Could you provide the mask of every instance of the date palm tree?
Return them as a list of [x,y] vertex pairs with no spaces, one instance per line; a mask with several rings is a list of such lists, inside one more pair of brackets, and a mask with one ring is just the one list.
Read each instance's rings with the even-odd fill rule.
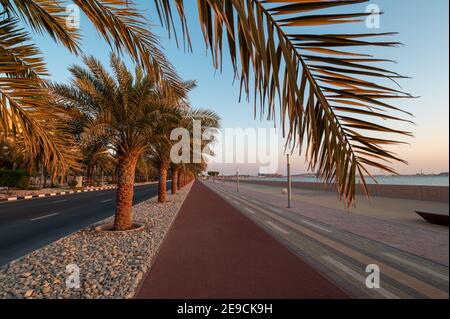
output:
[[[71,150],[70,139],[62,134],[65,128],[49,103],[51,99],[44,84],[48,73],[38,48],[33,44],[30,33],[20,26],[28,25],[33,32],[50,36],[55,42],[64,46],[72,54],[82,54],[80,31],[69,22],[71,18],[67,9],[68,4],[74,4],[90,21],[104,40],[115,50],[127,53],[143,68],[161,78],[175,88],[178,81],[176,73],[161,51],[158,38],[150,31],[148,22],[141,14],[131,0],[0,0],[0,139],[11,138],[21,138],[31,158],[40,159],[46,167],[56,170],[67,170],[73,162],[73,154],[66,151]],[[177,90],[178,94],[183,95],[183,90]]]
[[[172,163],[171,155],[172,147],[178,142],[171,139],[172,130],[176,128],[185,128],[190,134],[191,138],[188,144],[191,161],[193,158],[193,153],[194,149],[193,140],[194,121],[198,121],[202,125],[200,133],[201,135],[206,128],[218,128],[220,124],[220,118],[215,112],[208,110],[191,108],[179,102],[178,107],[168,106],[163,106],[164,112],[171,115],[173,120],[164,122],[159,122],[155,130],[157,133],[152,141],[151,153],[151,157],[159,171],[159,189],[158,202],[165,202],[167,199],[167,178],[170,167],[172,167],[172,193],[176,193],[176,188],[178,184],[178,170],[181,165],[190,164],[188,163]],[[201,159],[201,152],[206,142],[199,140],[201,149],[199,155]]]
[[85,57],[84,62],[87,67],[74,66],[69,69],[73,77],[71,85],[59,84],[52,84],[53,94],[58,97],[58,103],[69,109],[79,109],[87,118],[83,134],[85,140],[93,139],[97,141],[104,140],[104,146],[109,148],[114,155],[118,166],[117,178],[118,186],[116,198],[116,211],[114,225],[114,230],[127,230],[132,228],[132,205],[136,165],[139,159],[149,149],[149,141],[155,133],[155,123],[167,121],[166,116],[157,106],[159,87],[159,82],[153,74],[145,75],[141,68],[137,68],[134,75],[129,71],[124,63],[114,54],[111,54],[111,67],[114,75],[108,73],[101,62],[92,57]]
[[[398,161],[406,163],[389,150],[390,146],[402,143],[394,136],[411,136],[411,133],[386,124],[386,120],[410,122],[408,118],[411,114],[388,101],[412,97],[391,84],[404,77],[384,66],[393,61],[373,57],[367,50],[372,47],[394,47],[401,43],[383,39],[395,33],[340,31],[338,25],[364,21],[377,13],[357,10],[357,6],[369,0],[198,0],[198,14],[206,45],[210,48],[215,68],[220,68],[225,39],[228,43],[228,50],[236,76],[240,79],[241,89],[248,95],[253,88],[256,103],[260,103],[261,114],[267,112],[269,118],[274,118],[277,110],[289,147],[300,146],[300,153],[304,149],[311,170],[316,171],[319,177],[326,181],[335,183],[339,192],[349,205],[355,200],[355,184],[358,174],[367,193],[365,176],[371,176],[371,170],[380,170],[396,173],[389,163]],[[161,20],[170,31],[174,28],[173,17],[175,11],[180,15],[183,34],[188,34],[184,0],[155,0]],[[335,25],[335,31],[329,32],[329,25]],[[347,6],[351,8],[346,13],[343,8]],[[388,110],[400,115],[389,114]],[[191,45],[189,35],[186,40]]]

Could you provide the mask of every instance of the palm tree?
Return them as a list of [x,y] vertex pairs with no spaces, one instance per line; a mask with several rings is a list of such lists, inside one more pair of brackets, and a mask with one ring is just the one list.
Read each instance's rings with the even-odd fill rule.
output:
[[[373,13],[353,11],[343,13],[341,7],[364,3],[369,0],[332,0],[320,1],[298,0],[199,0],[198,13],[206,44],[210,48],[215,68],[221,68],[223,41],[227,39],[229,52],[236,76],[240,78],[241,88],[247,95],[254,86],[255,104],[259,99],[261,113],[267,112],[270,118],[275,118],[275,112],[278,107],[282,127],[287,137],[287,146],[305,148],[310,169],[315,170],[320,178],[337,184],[338,191],[350,205],[355,200],[355,181],[358,174],[368,194],[364,176],[371,175],[370,169],[382,170],[395,173],[388,163],[395,161],[405,162],[386,148],[403,142],[392,139],[391,135],[411,136],[411,133],[385,125],[386,120],[410,122],[401,115],[388,115],[387,110],[411,115],[387,101],[412,97],[389,84],[404,76],[383,67],[391,61],[375,58],[359,48],[398,46],[398,42],[378,39],[395,33],[349,33],[336,31],[332,33],[311,32],[308,28],[312,26],[318,27],[363,21]],[[169,30],[174,29],[173,14],[175,8],[181,18],[183,34],[187,34],[187,24],[183,0],[155,0],[161,20]],[[340,13],[330,13],[330,8],[338,8]],[[190,46],[190,37],[185,36]],[[373,66],[377,62],[383,66]]]
[[[70,53],[81,54],[81,39],[79,31],[67,23],[69,17],[66,8],[69,3],[63,0],[0,0],[0,138],[21,138],[31,158],[40,159],[46,167],[55,171],[68,169],[74,160],[66,150],[71,150],[71,140],[54,132],[62,132],[65,128],[60,125],[61,121],[55,116],[55,112],[49,105],[50,97],[44,85],[47,72],[39,50],[31,41],[30,33],[19,26],[27,24],[33,32],[50,36],[56,42],[67,48]],[[119,52],[126,52],[145,69],[171,85],[179,95],[184,95],[183,89],[175,89],[179,80],[173,68],[162,53],[158,39],[149,29],[148,22],[139,12],[131,0],[72,0],[91,22],[99,33],[108,44]]]
[[59,97],[58,102],[66,107],[80,110],[87,118],[87,123],[84,128],[83,138],[87,140],[92,139],[105,141],[104,146],[109,148],[114,154],[118,167],[117,179],[118,183],[116,209],[114,225],[114,230],[127,230],[132,228],[132,204],[136,165],[139,159],[149,147],[149,140],[153,137],[155,129],[155,123],[166,121],[165,114],[156,108],[159,89],[159,83],[152,74],[145,75],[141,68],[137,68],[134,75],[126,69],[126,65],[113,53],[111,59],[111,65],[114,75],[108,73],[101,62],[92,57],[85,57],[84,62],[88,68],[77,66],[70,67],[70,71],[73,77],[72,85],[51,85],[55,96]]
[[151,144],[149,155],[153,164],[158,170],[159,174],[158,187],[158,202],[167,202],[167,190],[166,192],[168,170],[169,170],[171,161],[170,156],[171,149],[173,145],[173,141],[171,141],[170,137],[172,130],[178,127],[182,120],[182,116],[183,114],[181,109],[175,106],[162,104],[163,105],[159,105],[159,111],[170,115],[170,117],[164,121],[158,121],[154,130],[154,136],[150,142]]
[[[178,176],[180,165],[185,165],[189,163],[171,163],[171,151],[176,141],[170,139],[173,128],[186,128],[190,133],[191,138],[189,147],[191,160],[193,158],[192,153],[194,149],[192,142],[193,132],[194,127],[193,125],[194,121],[199,121],[202,125],[202,134],[206,128],[218,128],[220,125],[220,118],[215,112],[208,110],[188,108],[186,104],[178,103],[177,107],[169,106],[162,106],[164,112],[171,115],[172,121],[158,122],[155,132],[155,137],[152,141],[151,156],[155,164],[159,169],[159,191],[158,202],[165,202],[167,199],[167,177],[169,169],[172,165],[172,194],[176,193],[176,189],[178,184]],[[200,140],[202,150],[207,141]],[[203,154],[197,154],[201,157]]]

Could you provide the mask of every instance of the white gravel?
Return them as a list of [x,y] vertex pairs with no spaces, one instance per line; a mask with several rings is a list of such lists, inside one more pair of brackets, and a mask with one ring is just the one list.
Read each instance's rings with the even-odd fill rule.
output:
[[[84,229],[49,245],[7,265],[0,269],[0,298],[29,298],[40,299],[44,298],[69,299],[75,299],[132,298],[141,280],[149,268],[169,228],[176,216],[192,185],[187,185],[175,196],[169,195],[169,202],[160,205],[154,198],[133,207],[135,222],[145,225],[145,230],[140,232],[124,233],[99,233],[94,230],[94,226]],[[67,288],[66,281],[69,277],[66,267],[73,264],[78,265],[80,272],[80,288]],[[113,222],[111,218],[100,223],[104,224]]]

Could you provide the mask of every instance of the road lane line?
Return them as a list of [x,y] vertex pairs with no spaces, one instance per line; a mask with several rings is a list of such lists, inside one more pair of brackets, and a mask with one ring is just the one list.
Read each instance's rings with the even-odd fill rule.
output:
[[426,273],[446,281],[450,281],[448,275],[442,274],[434,271],[426,267],[410,261],[389,253],[383,253],[383,255],[400,262],[410,266]]
[[110,199],[102,201],[99,203],[105,203],[113,201],[113,199]]
[[[342,271],[347,274],[354,278],[364,286],[365,286],[365,284],[366,278],[350,268],[329,256],[323,256],[322,258],[326,260],[326,261]],[[400,297],[394,294],[383,288],[378,288],[380,289],[371,289],[388,299],[400,299]]]
[[266,221],[266,225],[267,224],[273,228],[286,235],[290,233],[289,232],[282,228],[270,221]]
[[36,218],[30,220],[32,221],[36,221],[48,218],[59,214],[60,213],[52,213],[54,214],[50,214]]
[[65,200],[60,200],[54,201],[51,203],[59,203],[68,201],[68,199],[63,199]]

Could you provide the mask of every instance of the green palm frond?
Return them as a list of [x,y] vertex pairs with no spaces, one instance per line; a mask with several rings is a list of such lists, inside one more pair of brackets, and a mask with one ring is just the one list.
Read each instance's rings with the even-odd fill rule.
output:
[[[394,33],[330,33],[309,32],[311,26],[318,28],[331,25],[362,22],[372,13],[353,11],[343,13],[341,7],[350,6],[355,8],[368,0],[326,0],[320,1],[301,0],[198,0],[199,17],[207,46],[211,49],[214,65],[219,68],[222,60],[223,42],[227,38],[229,54],[235,71],[240,78],[241,88],[247,95],[252,91],[260,104],[261,113],[267,113],[269,118],[274,118],[277,111],[290,146],[304,148],[311,170],[316,171],[319,177],[328,182],[334,182],[340,194],[351,205],[355,199],[356,181],[358,174],[368,194],[365,177],[371,174],[371,168],[396,173],[389,163],[393,161],[402,161],[385,146],[402,142],[395,139],[391,141],[391,135],[411,136],[411,133],[386,125],[387,121],[406,121],[411,114],[394,105],[390,101],[412,96],[391,87],[392,83],[404,76],[375,64],[386,64],[390,61],[373,57],[362,50],[372,47],[392,47],[400,44],[396,42],[378,39],[394,35]],[[161,19],[169,29],[173,29],[172,16],[175,9],[181,17],[184,33],[187,29],[183,0],[155,0]],[[386,112],[398,112],[399,116],[390,115]],[[334,8],[339,8],[339,13],[330,13]]]

